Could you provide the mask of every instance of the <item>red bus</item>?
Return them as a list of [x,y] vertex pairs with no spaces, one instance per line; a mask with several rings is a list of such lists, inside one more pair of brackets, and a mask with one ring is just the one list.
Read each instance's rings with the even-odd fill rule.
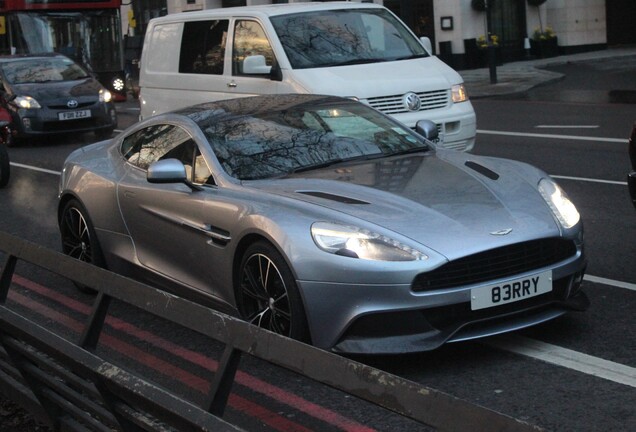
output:
[[0,0],[0,54],[24,54],[50,52],[58,52],[72,58],[95,74],[102,84],[112,92],[116,99],[125,100],[126,96],[120,8],[121,0]]

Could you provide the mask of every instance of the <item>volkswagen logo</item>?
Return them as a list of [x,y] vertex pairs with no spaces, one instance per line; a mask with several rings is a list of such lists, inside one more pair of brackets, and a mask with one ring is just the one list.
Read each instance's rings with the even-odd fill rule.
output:
[[412,92],[409,92],[403,96],[402,101],[405,107],[410,111],[419,111],[421,106],[421,101],[418,95]]
[[73,99],[72,99],[67,102],[67,107],[70,108],[76,108],[78,105],[78,101]]

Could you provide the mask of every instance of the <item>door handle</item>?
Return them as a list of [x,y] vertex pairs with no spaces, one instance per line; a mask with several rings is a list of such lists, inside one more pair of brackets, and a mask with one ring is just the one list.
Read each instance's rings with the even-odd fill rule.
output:
[[237,86],[237,85],[234,81],[230,81],[232,82],[227,83],[227,87],[232,88],[236,88]]

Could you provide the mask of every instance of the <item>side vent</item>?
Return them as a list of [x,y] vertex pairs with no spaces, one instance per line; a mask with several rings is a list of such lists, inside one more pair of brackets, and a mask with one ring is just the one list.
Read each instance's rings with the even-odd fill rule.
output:
[[316,197],[339,202],[347,204],[369,204],[368,202],[362,201],[355,199],[338,195],[323,192],[315,191],[295,191],[299,193]]
[[496,173],[488,168],[481,165],[475,162],[470,161],[466,161],[464,165],[472,169],[488,178],[492,180],[498,180],[500,176]]

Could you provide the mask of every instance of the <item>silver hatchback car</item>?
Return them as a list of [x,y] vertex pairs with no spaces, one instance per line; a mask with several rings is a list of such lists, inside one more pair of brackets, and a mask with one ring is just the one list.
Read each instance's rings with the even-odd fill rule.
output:
[[13,99],[8,105],[12,116],[14,126],[18,138],[36,137],[59,133],[94,132],[98,138],[109,138],[117,124],[117,117],[111,95],[90,73],[70,59],[60,54],[0,56],[0,80],[7,99]]
[[340,353],[398,353],[431,350],[443,344],[519,329],[558,317],[569,310],[585,310],[589,301],[580,289],[585,267],[582,224],[578,212],[561,188],[544,172],[523,163],[440,149],[421,135],[369,107],[352,100],[317,95],[273,95],[204,104],[147,119],[111,140],[76,150],[67,158],[60,183],[58,220],[65,253],[214,306],[270,330]]

